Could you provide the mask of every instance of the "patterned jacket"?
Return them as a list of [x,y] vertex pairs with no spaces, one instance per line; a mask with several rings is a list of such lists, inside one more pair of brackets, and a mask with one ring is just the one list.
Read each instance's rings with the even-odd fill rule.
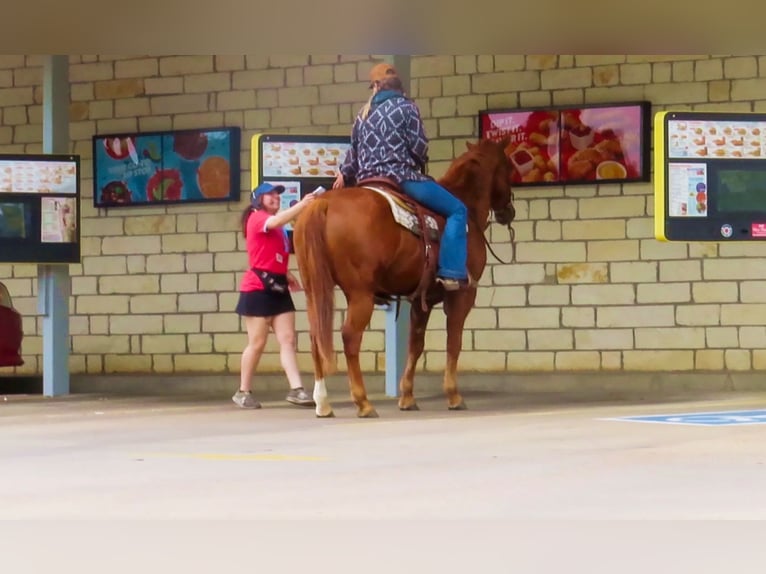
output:
[[363,119],[360,111],[355,120],[352,132],[351,147],[340,169],[347,186],[366,178],[380,176],[388,177],[400,183],[407,180],[425,181],[430,179],[424,172],[428,157],[428,140],[425,134],[419,111],[415,103],[398,92],[387,91],[376,94],[367,118]]

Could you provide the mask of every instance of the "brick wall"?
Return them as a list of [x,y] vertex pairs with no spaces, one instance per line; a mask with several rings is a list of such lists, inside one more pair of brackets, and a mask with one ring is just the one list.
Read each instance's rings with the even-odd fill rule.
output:
[[[244,337],[238,316],[232,313],[245,260],[236,222],[250,184],[250,137],[260,131],[348,134],[354,113],[368,95],[364,81],[372,56],[198,56],[136,57],[74,56],[70,58],[72,150],[82,156],[83,261],[71,267],[73,295],[71,299],[72,372],[237,372]],[[517,264],[490,264],[481,280],[477,306],[468,319],[460,368],[485,371],[760,369],[766,367],[766,247],[758,244],[661,244],[652,238],[652,184],[634,184],[517,190]],[[766,56],[664,56],[472,55],[413,57],[411,91],[421,108],[432,143],[430,172],[438,177],[467,141],[477,138],[477,111],[488,108],[589,103],[649,99],[656,110],[766,111]],[[221,126],[243,128],[241,203],[237,205],[159,207],[104,211],[92,208],[91,137],[94,133]],[[41,59],[28,56],[0,56],[0,152],[41,152]],[[41,320],[37,315],[35,265],[0,265],[0,274],[25,318],[24,373],[40,371]],[[377,311],[363,344],[362,368],[382,371],[384,360],[384,317]],[[441,370],[445,359],[444,317],[434,313],[422,365],[429,370]],[[298,311],[299,355],[302,368],[310,372],[306,316]],[[510,256],[507,230],[492,229],[493,247],[503,259]],[[280,370],[276,341],[270,341],[261,368]],[[300,310],[305,306],[301,295],[295,296]]]

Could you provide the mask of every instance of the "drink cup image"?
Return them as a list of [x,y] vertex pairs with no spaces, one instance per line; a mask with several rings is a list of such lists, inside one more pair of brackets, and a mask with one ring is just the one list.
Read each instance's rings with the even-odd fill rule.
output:
[[588,148],[593,143],[594,135],[592,128],[581,124],[571,128],[569,135],[572,146],[579,151]]
[[627,171],[624,165],[618,162],[610,160],[600,162],[596,169],[596,178],[600,180],[604,180],[625,179],[627,176]]

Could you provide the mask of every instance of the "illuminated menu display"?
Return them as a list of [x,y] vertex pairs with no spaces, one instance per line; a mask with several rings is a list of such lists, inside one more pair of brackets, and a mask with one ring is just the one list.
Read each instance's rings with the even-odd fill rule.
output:
[[79,156],[50,154],[30,155],[0,155],[0,263],[79,263],[81,254],[80,237]]
[[20,160],[0,160],[0,193],[49,193],[75,195],[77,191],[77,167],[75,162],[32,161]]
[[668,157],[672,159],[693,158],[728,159],[759,159],[766,158],[766,138],[766,122],[754,122],[707,120],[670,120],[668,124]]

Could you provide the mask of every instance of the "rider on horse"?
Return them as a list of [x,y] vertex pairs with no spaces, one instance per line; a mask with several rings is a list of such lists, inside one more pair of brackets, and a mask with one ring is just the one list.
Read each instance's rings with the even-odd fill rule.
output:
[[351,139],[352,145],[340,169],[332,188],[349,186],[369,178],[387,178],[397,183],[405,194],[422,205],[446,218],[444,233],[441,242],[436,280],[447,290],[457,290],[469,286],[466,264],[467,254],[467,209],[463,203],[424,172],[428,159],[428,142],[418,108],[414,102],[405,96],[402,83],[394,66],[381,62],[370,70],[370,85],[372,95],[355,119]]

